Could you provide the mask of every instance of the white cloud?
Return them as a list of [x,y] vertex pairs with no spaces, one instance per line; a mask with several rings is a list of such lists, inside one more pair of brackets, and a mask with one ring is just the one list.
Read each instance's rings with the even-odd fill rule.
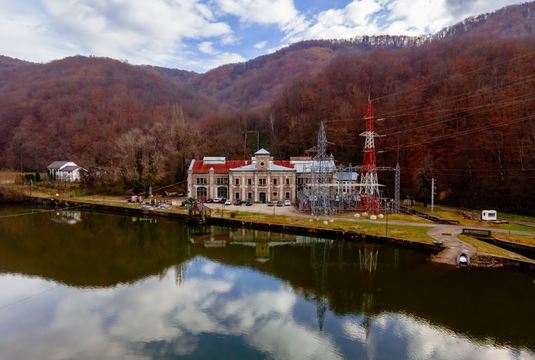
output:
[[[253,348],[263,353],[269,353],[275,358],[310,359],[341,359],[338,350],[330,337],[295,321],[292,314],[298,297],[285,286],[255,291],[247,286],[243,289],[226,279],[228,274],[244,273],[216,265],[221,280],[202,274],[213,262],[204,260],[195,264],[201,272],[198,277],[189,278],[178,287],[175,282],[175,275],[171,270],[162,278],[152,277],[131,285],[121,285],[114,288],[82,290],[60,287],[53,298],[46,298],[36,307],[50,315],[39,322],[35,317],[25,318],[21,325],[0,333],[10,335],[0,337],[1,358],[17,359],[98,358],[144,358],[142,351],[135,351],[137,344],[156,342],[174,345],[177,354],[185,356],[195,352],[200,334],[230,335],[240,337]],[[18,323],[26,308],[17,307],[18,311],[6,325]],[[31,343],[31,346],[20,347],[20,343]],[[31,283],[20,287],[27,288],[35,285]],[[51,282],[41,281],[47,285]],[[19,282],[27,281],[19,278]]]
[[259,42],[255,44],[254,43],[254,48],[259,49],[264,49],[266,47],[267,43],[267,41],[261,41]]
[[215,0],[219,8],[223,13],[232,15],[238,17],[243,23],[253,23],[266,25],[271,24],[277,25],[281,30],[288,34],[296,33],[305,30],[307,26],[305,18],[296,8],[292,0]]
[[[246,60],[241,56],[240,42],[254,31],[254,26],[262,26],[262,37],[271,29],[272,34],[267,34],[271,48],[267,48],[267,42],[253,39],[254,48],[266,51],[294,42],[307,39],[350,38],[361,35],[394,34],[416,35],[435,32],[446,26],[452,25],[470,16],[493,11],[505,6],[523,2],[518,0],[353,0],[343,7],[334,7],[315,13],[304,8],[302,13],[295,5],[293,0],[73,0],[66,1],[48,0],[0,1],[0,54],[32,61],[44,62],[76,54],[112,57],[136,64],[148,64],[204,71],[227,62],[238,62]],[[217,51],[216,45],[225,46],[225,51]],[[237,19],[239,23],[235,30],[230,27]]]
[[201,271],[205,274],[210,276],[215,274],[217,267],[216,263],[210,262],[209,262],[202,266]]
[[[534,353],[526,348],[515,349],[495,344],[492,339],[476,340],[413,316],[399,313],[383,313],[369,317],[366,327],[365,315],[329,315],[328,327],[322,332],[314,325],[296,315],[309,306],[310,315],[314,314],[313,304],[303,305],[304,300],[289,287],[281,284],[274,286],[271,277],[248,270],[226,266],[204,259],[198,259],[188,263],[188,274],[194,274],[177,287],[174,270],[168,271],[164,277],[151,277],[135,283],[104,289],[75,289],[49,281],[21,276],[1,274],[0,279],[0,304],[17,301],[16,305],[1,313],[0,330],[1,359],[50,359],[67,358],[86,359],[103,358],[108,359],[151,358],[142,350],[165,345],[174,350],[176,355],[190,356],[198,348],[200,336],[234,336],[258,351],[277,359],[340,359],[346,354],[340,353],[349,340],[353,342],[350,346],[364,351],[372,358],[384,358],[389,356],[388,350],[401,348],[414,357],[425,359],[463,360],[474,359],[533,360]],[[215,277],[207,274],[216,268]],[[52,286],[55,290],[42,292]]]
[[227,23],[217,20],[209,7],[198,0],[169,1],[165,0],[76,0],[66,1],[42,0],[39,5],[31,4],[14,8],[7,2],[0,2],[0,29],[3,30],[0,36],[0,53],[35,61],[44,61],[75,54],[95,55],[126,59],[135,64],[147,63],[168,66],[175,66],[187,65],[192,56],[185,51],[184,40],[191,39],[224,38],[232,35],[232,30]]
[[385,34],[394,35],[418,35],[434,33],[445,27],[453,25],[467,17],[493,11],[505,6],[522,2],[522,0],[498,0],[494,1],[480,0],[354,0],[342,8],[331,8],[313,15],[311,19],[299,21],[302,25],[298,30],[286,31],[285,42],[292,42],[309,39],[351,38],[356,36]]
[[199,66],[203,66],[208,69],[212,69],[222,65],[229,64],[238,63],[246,61],[246,58],[237,53],[229,52],[221,52],[216,55],[204,60],[198,62]]
[[475,360],[496,359],[505,360],[533,358],[533,353],[528,350],[513,350],[507,347],[494,345],[490,340],[486,342],[476,342],[444,328],[434,326],[426,322],[408,315],[389,313],[384,313],[373,319],[373,325],[378,327],[375,338],[367,339],[368,346],[377,349],[381,349],[382,342],[394,336],[406,339],[407,354],[417,354],[418,358],[426,359],[463,360]]
[[209,41],[205,41],[200,43],[199,43],[198,47],[200,51],[206,54],[214,54],[218,52],[213,48],[213,43]]
[[292,0],[215,0],[221,10],[226,13],[239,17],[243,22],[251,22],[265,24],[277,24],[283,26],[290,23],[297,16],[301,16],[295,7]]

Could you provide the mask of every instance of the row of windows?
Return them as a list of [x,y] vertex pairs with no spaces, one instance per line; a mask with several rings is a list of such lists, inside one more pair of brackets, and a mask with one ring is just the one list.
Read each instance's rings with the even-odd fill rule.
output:
[[[208,197],[208,191],[206,187],[198,187],[196,195],[200,199],[204,199]],[[217,196],[220,198],[227,198],[227,187],[219,187],[217,190]],[[261,192],[258,200],[265,203],[266,199],[265,193]],[[248,199],[253,199],[253,193],[248,191],[247,196]],[[290,199],[290,192],[285,192],[285,199]],[[240,193],[236,191],[235,195],[235,199],[240,199]],[[276,198],[278,194],[276,191],[272,193],[273,198]]]
[[[208,177],[196,177],[196,185],[208,185]],[[227,177],[219,177],[215,179],[217,185],[228,185],[229,181]],[[266,178],[259,178],[258,180],[260,186],[266,186]],[[279,185],[279,178],[272,178],[271,183],[276,186]],[[234,178],[234,184],[238,186],[240,185],[240,178]],[[254,183],[252,178],[247,178],[247,185],[253,185]],[[291,179],[286,177],[285,181],[286,185],[291,185]],[[298,184],[301,184],[300,180],[302,180],[300,177],[298,180]],[[310,181],[307,179],[307,183]]]
[[311,178],[307,177],[307,178],[298,177],[300,178],[297,178],[297,184],[300,185],[307,183],[311,183]]
[[[207,185],[208,183],[208,178],[206,177],[197,177],[196,180],[196,184],[199,185]],[[219,185],[227,185],[228,183],[228,178],[226,177],[220,177],[216,178],[216,184]]]
[[[260,197],[259,201],[262,202],[266,201],[265,195],[267,195],[265,193],[261,192],[260,191],[259,196]],[[253,201],[253,193],[249,192],[247,194],[247,199],[252,199]],[[290,199],[290,192],[285,192],[285,199],[291,200]],[[241,193],[237,192],[235,194],[235,199],[240,199],[240,194]],[[273,192],[272,194],[273,198],[276,198],[278,194],[277,192]]]
[[[266,185],[266,178],[259,178],[258,181],[259,181],[259,185],[264,186]],[[274,185],[278,185],[279,183],[278,178],[272,178],[272,179],[271,183]],[[247,178],[247,185],[253,185],[254,183],[252,178]],[[235,185],[240,185],[240,178],[235,178],[234,181]],[[291,180],[290,178],[286,178],[286,185],[290,185],[291,184]]]

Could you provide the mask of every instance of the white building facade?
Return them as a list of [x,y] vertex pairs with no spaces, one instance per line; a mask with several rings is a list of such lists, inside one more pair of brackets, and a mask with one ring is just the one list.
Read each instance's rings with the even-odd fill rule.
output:
[[255,153],[251,160],[228,160],[223,157],[205,157],[201,160],[192,160],[188,172],[188,197],[195,198],[202,201],[208,199],[224,199],[247,201],[262,203],[287,199],[294,203],[296,196],[296,172],[290,161],[282,160],[274,160],[267,150],[261,149]]
[[55,180],[71,182],[77,182],[81,180],[82,172],[85,170],[72,161],[56,161],[47,166],[47,170],[48,174],[50,180]]
[[[318,166],[317,162],[309,157],[293,157],[289,160],[274,160],[269,151],[260,148],[250,160],[228,160],[224,157],[205,157],[201,160],[192,160],[188,170],[188,197],[204,201],[208,199],[225,199],[245,201],[249,200],[256,203],[264,203],[283,200],[289,200],[294,204],[297,200],[299,191],[305,187],[310,187],[312,180],[312,170],[314,166]],[[357,182],[357,173],[338,175],[333,157],[323,165],[332,174],[331,179],[332,183],[343,191],[350,188]]]

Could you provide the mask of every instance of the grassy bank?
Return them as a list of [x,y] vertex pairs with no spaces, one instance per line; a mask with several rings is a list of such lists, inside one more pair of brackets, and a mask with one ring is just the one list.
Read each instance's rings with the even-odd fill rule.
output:
[[2,185],[0,185],[0,203],[19,203],[23,201],[25,197],[25,195],[23,191],[12,186]]
[[332,221],[317,220],[310,218],[296,217],[255,213],[240,212],[234,213],[234,220],[253,221],[259,223],[268,224],[289,225],[315,229],[331,229],[346,232],[353,232],[367,235],[382,236],[408,241],[428,244],[432,244],[434,239],[427,234],[428,228],[415,226],[389,225],[387,229],[385,224],[359,222],[358,223],[346,220],[337,219]]
[[470,236],[462,234],[458,236],[460,240],[472,245],[475,247],[478,253],[501,257],[523,261],[528,262],[532,262],[534,261],[526,257],[513,252],[485,242]]
[[[467,226],[473,226],[495,228],[507,230],[526,231],[535,231],[535,227],[521,224],[495,224],[491,222],[479,220],[480,211],[469,209],[453,208],[440,205],[435,207],[432,213],[430,206],[426,207],[420,205],[416,205],[411,208],[423,213],[432,215],[441,218],[439,219],[458,221],[460,225]],[[501,220],[513,222],[517,221],[535,224],[535,217],[498,212],[498,219]],[[467,218],[465,214],[470,216],[472,218]]]
[[[436,240],[427,233],[431,228],[422,224],[431,222],[414,216],[401,214],[389,215],[389,221],[403,221],[407,224],[388,224],[388,229],[385,221],[377,222],[356,221],[352,213],[337,215],[334,219],[328,220],[313,218],[304,214],[287,215],[252,212],[241,210],[232,210],[212,209],[212,216],[230,219],[248,224],[288,226],[300,228],[304,231],[313,230],[331,230],[346,234],[357,234],[383,237],[416,244],[433,244]],[[79,191],[71,190],[62,190],[40,187],[34,187],[31,194],[32,198],[53,199],[84,204],[95,205],[117,209],[131,209],[137,211],[141,209],[140,204],[128,203],[124,197],[101,195],[82,195]],[[461,236],[460,239],[475,246],[478,252],[495,256],[518,260],[526,260],[526,258],[515,253],[481,241],[468,236]],[[535,240],[532,235],[499,234],[500,238],[508,241],[531,245],[535,245]],[[149,213],[165,215],[177,214],[186,215],[187,209],[179,207],[173,207],[169,209],[152,209]],[[438,213],[445,218],[454,219],[460,219],[462,215],[451,210],[443,209]],[[20,193],[25,193],[29,195],[29,186],[14,185],[9,187]],[[523,225],[509,224],[512,230],[532,230],[531,228]],[[471,224],[480,226],[480,221],[464,221],[465,226]],[[500,228],[495,223],[493,228]]]

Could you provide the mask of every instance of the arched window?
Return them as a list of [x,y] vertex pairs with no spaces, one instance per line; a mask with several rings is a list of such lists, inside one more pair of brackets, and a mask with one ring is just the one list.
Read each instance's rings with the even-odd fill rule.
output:
[[217,197],[219,198],[223,198],[227,199],[228,195],[228,192],[227,187],[218,187],[217,190]]
[[207,188],[205,187],[198,187],[197,190],[197,199],[206,199],[207,197]]

